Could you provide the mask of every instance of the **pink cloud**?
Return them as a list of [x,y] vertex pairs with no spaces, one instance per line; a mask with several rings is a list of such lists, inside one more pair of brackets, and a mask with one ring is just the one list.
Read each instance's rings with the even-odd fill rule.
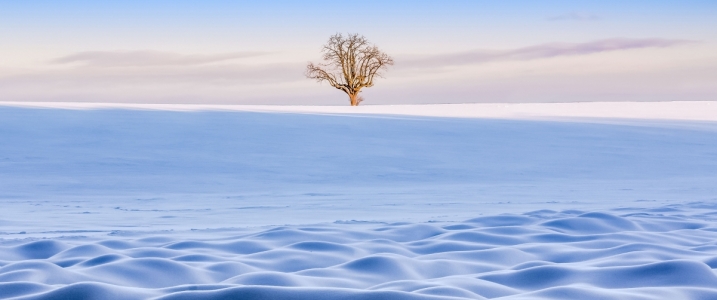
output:
[[479,50],[439,55],[435,55],[403,60],[397,60],[397,66],[420,68],[432,68],[484,63],[498,61],[516,61],[531,60],[564,56],[570,56],[585,55],[603,52],[621,51],[634,49],[651,48],[664,48],[694,43],[694,41],[671,39],[661,39],[657,38],[645,39],[614,38],[582,43],[552,43],[507,50],[492,51],[488,50]]
[[78,63],[89,66],[110,67],[160,66],[178,66],[199,65],[230,61],[231,60],[258,56],[268,54],[265,52],[240,52],[202,55],[198,54],[191,55],[168,52],[156,51],[90,51],[86,52],[80,52],[52,60],[51,63],[60,64]]

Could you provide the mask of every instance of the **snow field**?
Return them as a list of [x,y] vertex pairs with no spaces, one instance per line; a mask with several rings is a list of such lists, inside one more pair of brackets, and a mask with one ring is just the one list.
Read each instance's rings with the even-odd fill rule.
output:
[[[510,117],[485,105],[467,106],[406,107],[403,115],[394,113],[397,107],[369,107],[358,114],[325,108],[274,107],[270,114],[236,109],[171,106],[171,111],[70,104],[41,108],[0,107],[0,299],[588,299],[713,299],[717,297],[717,125],[701,112],[709,112],[708,103],[592,104],[573,111],[552,104],[538,105],[528,120],[512,111]],[[638,107],[648,120],[615,119]],[[608,118],[582,120],[580,110]],[[474,119],[481,114],[507,119]],[[599,108],[618,113],[600,115]]]

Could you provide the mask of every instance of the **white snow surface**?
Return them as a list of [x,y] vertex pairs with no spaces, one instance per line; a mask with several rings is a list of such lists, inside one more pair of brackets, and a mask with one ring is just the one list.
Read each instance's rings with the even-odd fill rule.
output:
[[414,105],[409,106],[322,107],[157,105],[0,102],[0,299],[592,299],[717,299],[717,102]]
[[127,109],[181,111],[237,111],[320,114],[379,115],[394,115],[436,117],[471,118],[532,119],[587,118],[608,118],[709,121],[717,121],[717,101],[669,101],[667,102],[588,102],[566,103],[482,103],[448,104],[396,105],[364,105],[356,107],[344,106],[230,105],[172,104],[95,103],[77,102],[0,102],[0,106],[39,108],[87,109]]

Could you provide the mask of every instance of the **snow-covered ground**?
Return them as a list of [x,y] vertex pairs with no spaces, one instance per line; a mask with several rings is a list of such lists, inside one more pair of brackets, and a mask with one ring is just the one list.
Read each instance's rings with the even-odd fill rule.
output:
[[123,299],[162,297],[169,299],[541,299],[717,299],[717,102],[671,102],[657,103],[483,104],[339,107],[141,105],[62,103],[0,103],[0,298],[58,299],[62,298]]
[[32,108],[93,109],[128,109],[178,111],[232,111],[323,114],[422,116],[427,117],[528,119],[593,118],[603,119],[607,118],[672,120],[717,121],[717,101],[680,101],[678,102],[619,102],[545,103],[485,103],[418,105],[363,105],[358,107],[342,106],[292,106],[270,105],[210,105],[188,104],[146,104],[112,103],[32,102],[0,102],[0,106],[8,106]]

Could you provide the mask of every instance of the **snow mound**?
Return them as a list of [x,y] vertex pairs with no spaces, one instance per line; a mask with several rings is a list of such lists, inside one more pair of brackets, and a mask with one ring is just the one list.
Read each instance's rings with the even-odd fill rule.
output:
[[663,299],[716,299],[717,292],[717,216],[711,203],[674,204],[655,208],[623,208],[596,212],[546,211],[480,217],[461,222],[401,223],[387,224],[364,222],[272,227],[253,231],[237,230],[111,234],[102,236],[43,239],[7,240],[0,243],[0,298],[35,299],[414,299]]

